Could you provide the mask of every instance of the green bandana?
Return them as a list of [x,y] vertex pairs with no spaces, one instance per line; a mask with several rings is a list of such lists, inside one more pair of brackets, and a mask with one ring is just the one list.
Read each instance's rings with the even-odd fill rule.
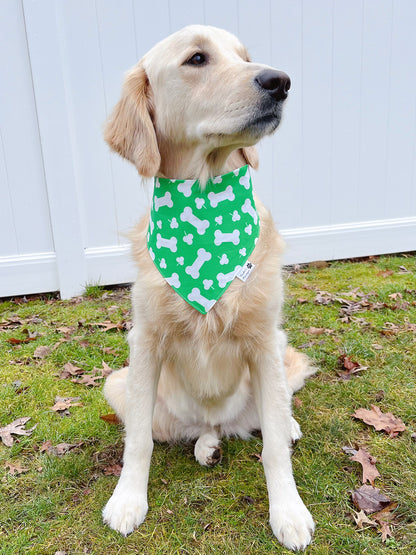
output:
[[259,233],[259,217],[254,203],[250,172],[247,165],[237,170],[209,180],[202,191],[198,180],[173,180],[162,178],[155,178],[153,197],[148,233],[148,248],[151,258],[161,274],[175,291],[202,314],[206,314],[229,286],[237,274],[244,282],[253,267],[247,260],[254,249]]

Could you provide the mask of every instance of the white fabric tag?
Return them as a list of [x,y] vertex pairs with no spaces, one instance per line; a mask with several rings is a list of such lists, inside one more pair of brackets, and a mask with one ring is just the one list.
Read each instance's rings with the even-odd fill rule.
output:
[[238,272],[235,277],[237,277],[244,282],[247,280],[252,271],[255,267],[253,263],[248,260],[247,260],[244,265]]

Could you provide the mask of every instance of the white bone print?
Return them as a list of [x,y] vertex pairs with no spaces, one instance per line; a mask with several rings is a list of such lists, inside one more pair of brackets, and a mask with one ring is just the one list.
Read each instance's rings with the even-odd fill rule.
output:
[[205,290],[209,290],[212,286],[213,284],[213,280],[210,280],[206,279],[204,280],[203,281],[203,285]]
[[194,301],[198,303],[202,306],[203,306],[206,312],[207,312],[212,308],[216,301],[214,300],[210,300],[201,295],[200,290],[197,288],[193,288],[191,292],[188,296],[189,301]]
[[200,276],[199,272],[201,268],[205,262],[210,260],[212,257],[211,253],[210,253],[203,248],[199,248],[197,252],[197,257],[192,265],[185,268],[185,272],[196,280]]
[[186,180],[186,181],[178,185],[177,189],[180,192],[186,197],[189,197],[192,193],[191,189],[195,181],[191,180]]
[[246,174],[241,177],[239,181],[239,182],[244,188],[248,190],[250,187],[250,174],[248,168]]
[[251,203],[250,199],[246,199],[246,200],[241,209],[243,213],[247,213],[251,215],[254,221],[254,224],[257,225],[258,220],[258,216],[256,211],[251,204]]
[[210,224],[208,220],[202,220],[193,214],[192,208],[186,207],[183,211],[180,216],[181,221],[189,223],[196,228],[199,235],[203,235],[206,231]]
[[173,203],[170,192],[166,192],[164,196],[160,197],[154,197],[154,205],[156,213],[158,211],[160,207],[164,206],[168,206],[169,208],[173,208]]
[[236,199],[231,185],[228,185],[224,191],[217,193],[211,192],[208,194],[208,198],[212,207],[214,208],[218,206],[219,202],[226,200],[234,201],[232,200]]
[[234,270],[231,271],[226,274],[222,273],[217,274],[217,278],[219,286],[219,287],[224,288],[229,282],[233,280],[237,272],[241,269],[241,265],[237,265]]
[[173,273],[169,278],[166,278],[166,281],[172,286],[178,288],[181,286],[181,281],[180,283],[179,277],[177,273]]
[[168,249],[172,251],[170,252],[176,252],[177,250],[177,241],[176,237],[173,237],[169,239],[166,239],[161,236],[158,232],[157,237],[156,246],[159,250],[161,247],[170,248]]
[[229,233],[225,233],[219,230],[214,231],[215,238],[214,243],[218,246],[225,242],[230,242],[234,244],[234,245],[238,245],[240,241],[240,234],[239,230],[234,230],[233,232]]

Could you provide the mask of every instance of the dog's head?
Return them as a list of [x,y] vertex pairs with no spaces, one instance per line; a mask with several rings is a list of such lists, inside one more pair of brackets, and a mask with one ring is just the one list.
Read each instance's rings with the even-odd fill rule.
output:
[[247,51],[235,36],[223,30],[212,27],[195,25],[184,28],[155,45],[127,74],[121,99],[106,124],[105,137],[111,148],[135,164],[140,174],[149,178],[157,173],[161,163],[161,144],[171,149],[189,147],[203,149],[206,154],[222,149],[226,152],[241,148],[248,163],[256,167],[257,161],[255,150],[251,148],[261,137],[274,131],[280,122],[283,103],[290,87],[290,79],[286,74],[267,66],[250,62]]

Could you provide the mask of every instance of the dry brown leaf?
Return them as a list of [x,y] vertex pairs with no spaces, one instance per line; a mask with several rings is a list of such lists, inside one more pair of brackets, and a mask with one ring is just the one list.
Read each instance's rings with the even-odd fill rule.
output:
[[100,380],[103,379],[103,376],[98,376],[88,375],[86,374],[81,377],[83,378],[77,378],[70,380],[74,383],[81,384],[87,386],[97,387],[102,384],[100,383],[96,383],[96,380]]
[[355,418],[362,420],[367,424],[372,425],[378,431],[383,431],[390,435],[391,438],[396,437],[400,432],[404,431],[406,427],[402,420],[391,413],[383,413],[376,405],[371,405],[371,410],[361,408],[357,409],[352,416]]
[[361,487],[351,493],[353,502],[356,507],[360,510],[363,510],[365,513],[370,514],[381,510],[392,502],[387,497],[380,493],[379,489],[369,485],[362,485]]
[[368,482],[372,485],[374,485],[374,481],[377,477],[381,477],[375,465],[377,461],[375,457],[371,456],[367,449],[360,447],[356,453],[350,459],[361,464],[363,473],[362,478],[362,482],[364,483]]
[[66,379],[72,376],[76,376],[84,373],[84,370],[80,368],[69,362],[65,364],[63,369],[59,375],[60,380],[61,379]]
[[386,541],[388,537],[392,537],[392,533],[390,527],[388,523],[384,521],[379,521],[379,522],[381,529],[381,538],[383,543],[386,543]]
[[117,425],[121,423],[120,419],[118,418],[116,414],[112,413],[112,414],[105,415],[101,415],[100,418],[101,419],[110,424],[115,424]]
[[104,469],[104,473],[105,475],[109,475],[120,476],[121,475],[122,467],[122,466],[118,464],[114,464],[109,466]]
[[12,345],[16,345],[28,343],[36,339],[37,338],[31,337],[29,337],[22,339],[11,337],[5,340]]
[[0,437],[4,445],[10,447],[14,444],[14,439],[11,435],[22,435],[27,436],[31,435],[33,431],[36,427],[36,423],[32,428],[28,429],[24,429],[25,424],[32,418],[30,417],[21,417],[9,424],[4,427],[0,428]]
[[390,276],[394,273],[393,270],[382,270],[384,271],[379,271],[376,275],[380,277],[386,278]]
[[43,359],[44,358],[51,352],[51,349],[47,346],[38,346],[35,350],[33,356],[33,358]]
[[352,515],[356,524],[358,528],[363,529],[363,524],[367,524],[373,527],[377,527],[377,523],[374,521],[368,518],[363,510],[358,511],[360,512],[353,511]]
[[310,328],[306,329],[303,330],[303,332],[307,334],[316,336],[324,334],[330,334],[334,333],[334,330],[329,329],[325,328],[319,328],[311,326]]
[[6,461],[5,466],[7,470],[8,467],[8,474],[13,476],[15,475],[19,475],[28,471],[30,469],[24,468],[22,468],[20,462],[15,463],[17,464],[13,464]]
[[118,329],[123,330],[125,326],[121,323],[114,323],[109,320],[105,320],[104,322],[90,323],[86,324],[93,327],[94,326],[101,327],[103,331],[108,331],[114,329]]
[[46,452],[54,455],[61,456],[72,450],[81,446],[84,442],[82,441],[75,444],[61,443],[53,446],[52,442],[48,440],[42,444],[41,449],[40,447],[40,452]]
[[65,411],[71,407],[78,406],[82,406],[82,403],[78,401],[80,401],[80,397],[69,397],[65,398],[57,396],[55,399],[55,405],[52,407],[50,407],[51,410],[57,412]]

